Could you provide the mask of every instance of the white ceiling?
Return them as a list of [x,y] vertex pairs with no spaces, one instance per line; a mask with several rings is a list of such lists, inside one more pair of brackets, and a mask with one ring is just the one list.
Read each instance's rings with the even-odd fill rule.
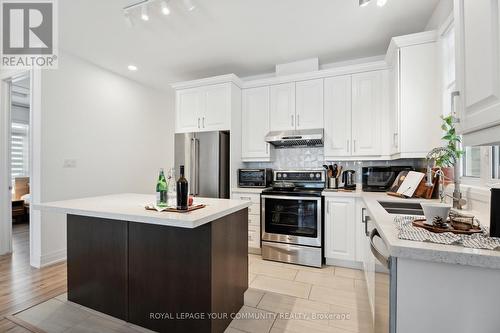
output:
[[[356,0],[195,0],[198,8],[189,13],[183,6],[182,0],[169,0],[172,12],[167,18],[153,11],[149,23],[138,20],[132,28],[128,26],[122,15],[122,8],[134,0],[59,0],[60,16],[59,23],[60,47],[93,63],[148,85],[164,88],[174,82],[230,73],[246,76],[272,72],[275,64],[289,62],[317,56],[322,64],[384,54],[392,36],[423,31],[439,0],[388,0],[386,7],[380,8],[373,3],[366,7],[359,7]],[[139,67],[138,72],[128,72],[127,65],[133,63]]]

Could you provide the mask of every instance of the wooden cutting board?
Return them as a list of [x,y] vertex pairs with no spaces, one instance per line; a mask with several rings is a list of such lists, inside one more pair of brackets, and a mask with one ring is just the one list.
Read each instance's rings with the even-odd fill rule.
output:
[[471,229],[467,231],[455,229],[450,225],[446,227],[438,227],[433,225],[429,225],[425,223],[427,221],[424,219],[417,219],[412,222],[413,226],[423,228],[429,231],[437,233],[441,233],[450,232],[456,234],[460,234],[469,235],[483,232],[480,227],[476,226],[475,226]]

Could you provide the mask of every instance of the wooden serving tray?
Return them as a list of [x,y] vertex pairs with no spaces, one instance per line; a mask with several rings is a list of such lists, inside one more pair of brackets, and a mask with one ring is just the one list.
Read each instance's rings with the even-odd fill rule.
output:
[[426,219],[417,219],[412,222],[413,226],[423,228],[429,231],[437,233],[441,233],[450,232],[456,234],[460,234],[469,235],[483,232],[480,227],[476,226],[475,227],[474,225],[472,229],[466,231],[453,228],[449,223],[447,227],[439,227],[431,225],[429,225],[425,223]]
[[[172,212],[181,213],[185,213],[201,209],[206,207],[206,205],[204,204],[201,204],[197,205],[189,206],[187,210],[180,210],[176,208],[168,208],[162,211],[163,212]],[[146,207],[146,210],[152,210],[156,211],[157,210],[151,207]]]

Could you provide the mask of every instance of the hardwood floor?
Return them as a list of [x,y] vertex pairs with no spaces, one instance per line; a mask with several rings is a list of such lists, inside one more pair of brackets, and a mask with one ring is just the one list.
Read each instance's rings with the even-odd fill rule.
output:
[[67,291],[66,274],[66,262],[60,263],[39,269],[32,268],[29,263],[29,228],[27,224],[13,225],[13,253],[8,255],[0,256],[0,332],[7,332],[11,333],[24,332],[30,332],[4,318],[7,316],[25,309],[47,300],[63,293]]

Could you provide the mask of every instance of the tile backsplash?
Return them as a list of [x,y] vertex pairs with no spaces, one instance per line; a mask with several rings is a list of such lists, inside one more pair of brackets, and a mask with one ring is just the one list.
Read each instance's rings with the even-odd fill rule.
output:
[[[252,168],[271,168],[276,170],[285,169],[322,169],[323,164],[331,164],[333,162],[325,163],[323,148],[310,147],[312,148],[275,149],[273,162],[251,162],[245,163],[245,167]],[[377,161],[350,161],[334,162],[343,166],[344,171],[351,169],[356,171],[357,180],[360,184],[361,181],[361,168],[365,166],[372,166],[407,165],[412,166],[417,169],[425,168],[426,164],[424,159],[403,159],[399,160]]]

